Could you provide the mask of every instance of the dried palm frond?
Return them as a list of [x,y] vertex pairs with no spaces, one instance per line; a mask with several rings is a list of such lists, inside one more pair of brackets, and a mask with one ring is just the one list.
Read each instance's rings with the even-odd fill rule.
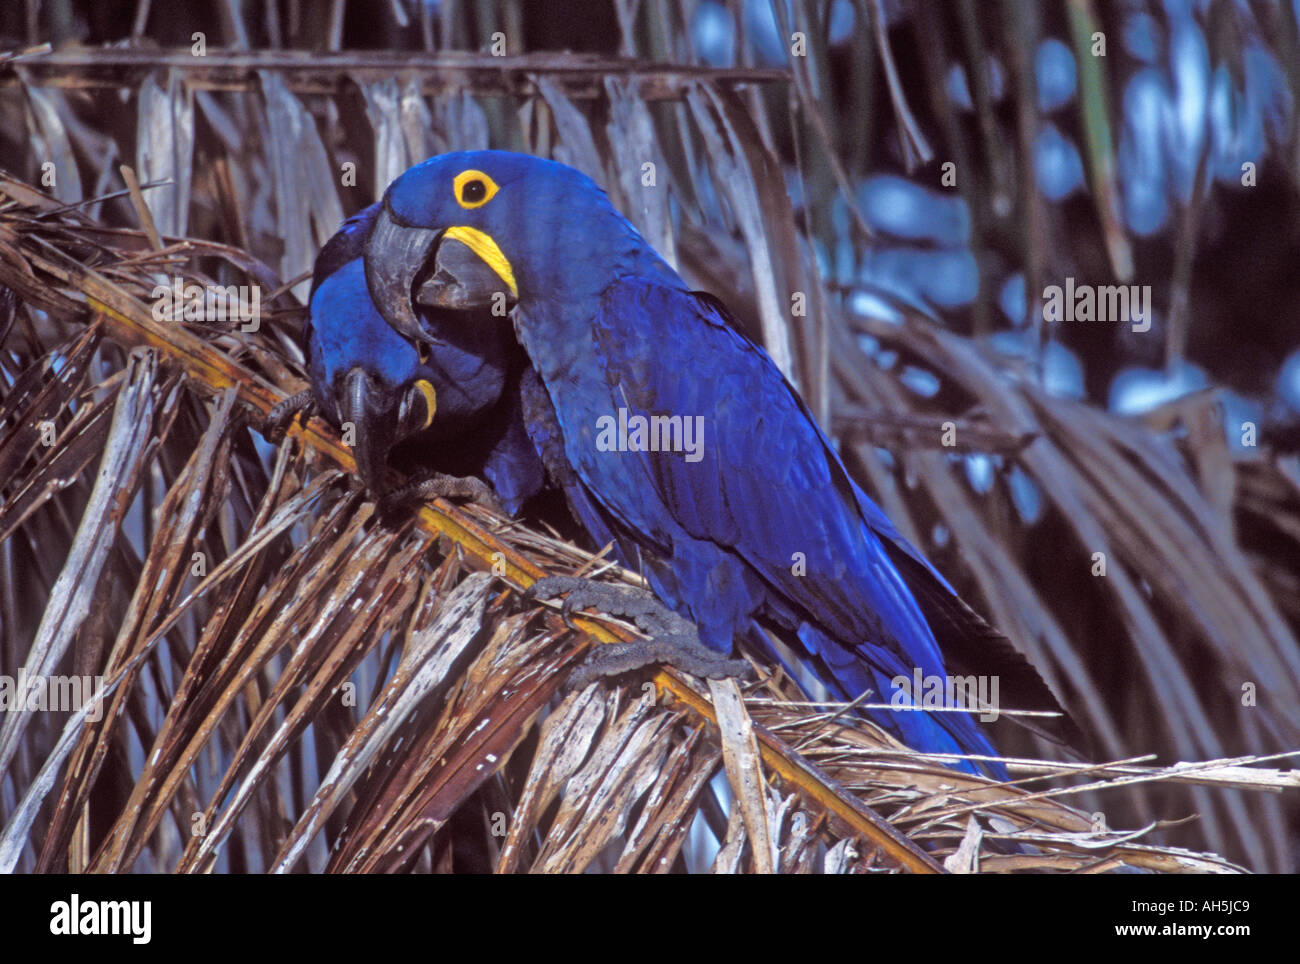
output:
[[[33,145],[5,162],[34,182],[53,158],[53,197],[11,176],[0,182],[0,615],[0,669],[104,675],[104,716],[6,714],[0,734],[0,867],[33,870],[894,870],[1226,870],[1280,866],[1295,812],[1295,777],[1260,764],[1297,748],[1294,588],[1281,561],[1300,539],[1300,490],[1283,465],[1229,458],[1211,432],[1172,439],[1194,410],[1146,426],[1048,395],[1028,371],[919,316],[892,327],[855,318],[820,276],[810,242],[822,240],[839,176],[834,128],[820,112],[815,61],[794,83],[806,184],[831,186],[792,211],[762,96],[785,72],[703,70],[671,32],[655,66],[535,57],[468,57],[418,74],[370,54],[312,58],[210,50],[206,61],[155,52],[82,51],[5,66],[0,108]],[[433,503],[402,529],[382,527],[349,478],[351,454],[319,420],[298,428],[275,454],[247,427],[303,383],[294,342],[306,269],[341,215],[370,201],[396,171],[438,150],[493,144],[554,156],[587,170],[663,253],[734,306],[843,442],[850,466],[891,517],[1042,669],[1111,762],[1089,768],[1040,759],[1044,747],[1006,730],[1015,786],[960,775],[769,671],[743,695],[664,672],[649,686],[561,689],[566,671],[594,641],[624,638],[629,629],[591,617],[572,632],[551,610],[521,605],[517,591],[541,575],[586,572],[635,581],[578,547],[477,508]],[[260,284],[267,307],[260,330],[154,319],[153,289],[179,278],[203,284]],[[1042,522],[1023,523],[1011,508],[1010,471],[1030,477],[1049,506]],[[1004,461],[989,491],[968,486],[954,451],[998,452]],[[905,366],[930,370],[942,387],[932,399],[906,389]],[[862,333],[891,347],[900,363],[885,370],[858,350]],[[129,90],[137,124],[127,143],[108,125]],[[134,159],[142,187],[120,192],[119,164]]]
[[[725,755],[740,817],[722,827],[718,869],[763,868],[933,866],[974,833],[954,868],[1135,866],[1233,869],[1224,861],[1115,838],[1055,799],[957,774],[900,747],[865,723],[798,706],[801,695],[788,679],[767,678],[746,707],[717,683],[722,730],[706,696],[682,678],[663,676],[664,692],[594,685],[559,699],[563,672],[588,644],[544,610],[520,606],[513,592],[539,574],[579,570],[595,560],[478,509],[437,505],[400,530],[375,524],[369,507],[335,470],[310,471],[322,455],[348,469],[346,450],[317,422],[281,450],[269,475],[252,450],[245,416],[265,413],[276,395],[258,369],[279,351],[269,330],[236,343],[228,330],[155,321],[146,300],[155,282],[135,233],[122,248],[97,240],[76,215],[11,180],[2,182],[3,278],[26,304],[44,303],[48,324],[70,330],[4,398],[5,455],[19,466],[5,494],[39,491],[10,530],[35,542],[41,519],[71,535],[71,518],[81,515],[62,573],[50,588],[36,640],[23,661],[31,672],[48,672],[65,659],[102,669],[108,683],[101,720],[73,714],[60,737],[43,716],[10,715],[0,736],[0,760],[23,795],[0,844],[5,865],[74,870],[292,868],[303,860],[320,869],[453,868],[473,860],[507,869],[673,869]],[[122,521],[147,474],[159,474],[165,491],[136,559]],[[111,409],[99,471],[86,501],[67,498],[90,481],[76,442]],[[58,741],[42,758],[19,758],[17,748],[33,723],[38,737]],[[1031,830],[1036,856],[998,852],[997,839]],[[41,453],[30,425],[52,418],[65,441]],[[106,367],[118,374],[96,386],[86,375]],[[70,488],[59,495],[38,480],[54,476]]]

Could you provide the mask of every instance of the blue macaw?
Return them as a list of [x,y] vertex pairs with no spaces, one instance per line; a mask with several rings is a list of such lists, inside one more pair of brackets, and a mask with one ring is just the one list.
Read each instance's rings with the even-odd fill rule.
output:
[[[526,381],[537,382],[509,333],[494,325],[464,325],[464,315],[429,308],[421,312],[428,330],[443,333],[438,345],[426,351],[408,341],[386,324],[369,297],[361,256],[364,242],[380,211],[379,205],[372,205],[346,221],[316,257],[305,334],[311,384],[310,398],[335,428],[351,422],[358,473],[372,490],[383,495],[383,474],[391,454],[408,453],[407,464],[423,471],[438,470],[443,493],[476,494],[477,487],[465,477],[484,476],[505,508],[512,513],[542,488],[545,470],[522,422],[522,390]],[[308,400],[303,393],[278,406],[270,421],[272,431],[281,428]]]
[[[538,451],[560,452],[562,483],[576,517],[600,543],[611,540],[623,565],[643,572],[658,598],[697,626],[701,642],[725,655],[741,637],[770,659],[782,659],[764,629],[778,626],[799,641],[802,661],[837,698],[850,701],[871,690],[877,702],[896,701],[899,679],[946,678],[950,667],[999,676],[1001,694],[1018,708],[1060,710],[1059,704],[1028,661],[959,599],[953,589],[856,485],[798,394],[763,350],[742,335],[719,300],[688,287],[588,177],[569,166],[513,152],[479,151],[440,155],[408,170],[389,186],[364,248],[365,271],[375,306],[400,335],[436,349],[447,333],[428,328],[426,309],[508,303],[515,333],[544,389],[545,420],[525,405],[524,418]],[[995,755],[992,746],[970,713],[868,710],[870,716],[911,746],[935,752]],[[467,277],[464,259],[445,271],[443,248],[470,251],[491,274]],[[480,312],[470,324],[501,322]],[[1064,716],[1058,729],[1076,735]]]

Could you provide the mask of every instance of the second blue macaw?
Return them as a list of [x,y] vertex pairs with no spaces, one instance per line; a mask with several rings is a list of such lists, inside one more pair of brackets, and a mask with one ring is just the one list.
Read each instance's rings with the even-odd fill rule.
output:
[[[482,494],[474,479],[482,475],[504,507],[512,513],[543,487],[545,470],[521,420],[524,384],[537,379],[521,358],[512,337],[497,326],[463,324],[463,316],[435,308],[421,311],[426,329],[443,335],[434,348],[417,347],[386,324],[369,297],[361,256],[364,243],[380,211],[377,203],[348,219],[322,249],[315,262],[305,337],[311,383],[310,400],[352,445],[360,477],[375,494],[384,495],[384,476],[391,457],[436,483],[413,494]],[[307,400],[306,393],[289,400],[269,421],[274,435]]]
[[[549,440],[524,412],[538,449],[555,442],[570,477],[564,483],[575,513],[600,542],[612,536],[622,564],[644,573],[659,598],[695,624],[705,645],[725,655],[741,637],[774,660],[782,658],[765,631],[775,626],[799,642],[802,662],[841,700],[873,692],[872,702],[897,702],[900,680],[947,679],[951,670],[999,676],[1002,699],[1020,708],[1060,711],[1058,702],[1026,659],[975,614],[857,486],[799,396],[765,352],[741,334],[721,302],[690,289],[585,175],[566,165],[508,152],[483,151],[440,155],[407,171],[388,188],[366,244],[364,266],[375,305],[398,333],[436,348],[443,335],[430,330],[421,313],[428,308],[510,302],[515,333],[543,386],[561,438]],[[911,746],[944,753],[993,755],[993,749],[971,713],[872,710],[869,715]],[[437,267],[448,244],[467,249],[492,270],[489,283]]]

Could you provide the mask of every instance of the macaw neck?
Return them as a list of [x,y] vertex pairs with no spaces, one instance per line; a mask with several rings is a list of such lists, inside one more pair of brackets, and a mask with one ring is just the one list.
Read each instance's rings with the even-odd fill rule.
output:
[[594,362],[593,323],[607,290],[621,279],[631,277],[655,281],[672,288],[688,288],[677,273],[624,221],[625,230],[609,232],[588,250],[599,253],[591,259],[556,259],[561,265],[552,276],[525,279],[515,317],[516,335],[553,396],[559,388],[558,382],[575,384],[602,377]]

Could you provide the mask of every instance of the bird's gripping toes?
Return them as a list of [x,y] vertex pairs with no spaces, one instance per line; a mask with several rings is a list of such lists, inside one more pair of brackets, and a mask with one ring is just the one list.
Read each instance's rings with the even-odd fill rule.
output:
[[752,675],[752,667],[744,659],[729,659],[704,645],[695,624],[665,606],[649,592],[633,587],[567,576],[551,576],[534,582],[524,593],[525,600],[547,600],[566,595],[560,611],[570,627],[573,614],[588,607],[606,615],[629,619],[650,639],[600,646],[570,678],[570,686],[580,688],[599,678],[617,676],[658,664],[667,664],[698,677],[717,679]]

